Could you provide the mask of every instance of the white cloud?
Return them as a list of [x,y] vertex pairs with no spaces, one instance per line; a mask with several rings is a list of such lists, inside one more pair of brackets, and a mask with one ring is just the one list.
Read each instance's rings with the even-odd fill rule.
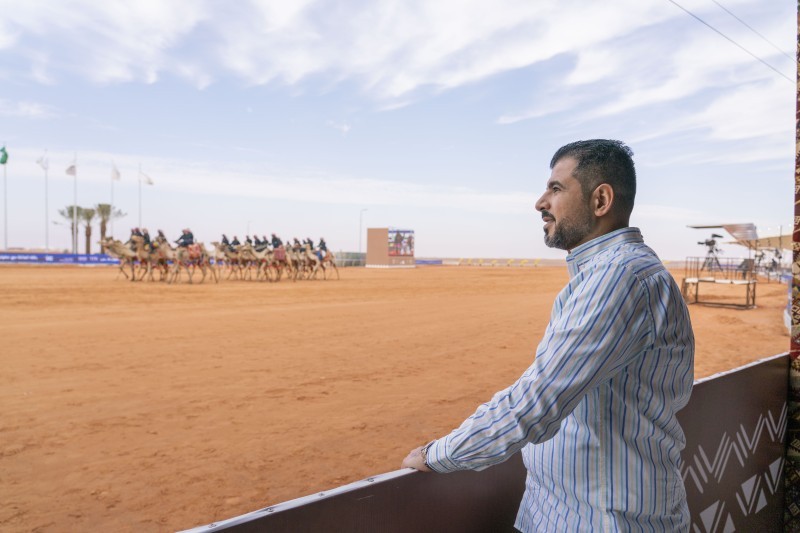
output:
[[[676,17],[658,17],[664,13],[645,15],[638,20],[646,22],[639,27],[634,19],[631,25],[606,39],[572,48],[568,51],[577,58],[567,75],[557,76],[547,82],[544,94],[538,95],[532,107],[524,111],[500,117],[498,123],[507,123],[526,118],[538,118],[583,104],[589,107],[583,118],[602,118],[653,105],[683,100],[709,90],[726,91],[745,83],[761,80],[776,80],[787,85],[792,85],[746,53],[680,11],[675,11]],[[734,40],[745,43],[756,54],[772,59],[780,55],[769,45],[740,24],[725,26],[725,13],[711,5],[704,4],[697,9],[706,18],[723,15],[723,20],[717,21]],[[778,18],[768,21],[766,32],[779,42],[793,40],[794,28]]]
[[[404,208],[424,207],[442,209],[450,208],[480,213],[511,214],[532,213],[536,197],[528,192],[479,190],[467,187],[446,186],[375,179],[366,179],[309,171],[256,170],[249,168],[230,166],[226,168],[208,162],[146,157],[100,152],[79,152],[77,156],[78,182],[108,183],[112,160],[122,174],[121,184],[135,182],[139,166],[153,179],[159,189],[179,193],[189,190],[204,195],[275,199],[325,204],[391,206]],[[28,161],[28,168],[18,171],[38,175],[39,169],[35,162],[41,153],[41,149],[18,147],[14,149],[16,161],[21,165]],[[74,153],[50,150],[49,154],[54,178],[68,178],[59,168],[66,169],[73,161]]]
[[451,0],[434,2],[402,0],[352,2],[337,6],[312,0],[287,2],[279,0],[252,1],[226,6],[188,0],[165,2],[154,0],[130,3],[77,0],[64,5],[32,0],[9,10],[0,37],[0,45],[26,56],[35,53],[47,55],[50,69],[76,71],[99,83],[137,81],[153,84],[164,73],[175,73],[202,87],[231,72],[250,84],[282,83],[293,84],[320,74],[336,80],[354,80],[384,104],[407,99],[420,89],[439,91],[482,80],[496,74],[542,62],[566,53],[578,56],[577,68],[562,81],[570,86],[606,80],[628,66],[619,60],[621,47],[602,47],[611,41],[646,27],[687,16],[667,3],[650,3],[637,0],[621,0],[613,4],[555,0],[544,1],[510,0],[491,4],[478,0]]
[[25,118],[41,119],[53,117],[55,113],[52,107],[44,104],[28,101],[24,101],[12,102],[0,99],[0,116],[27,117]]
[[701,112],[685,119],[686,126],[704,127],[709,128],[711,139],[724,140],[736,140],[767,136],[785,137],[794,125],[794,117],[787,115],[786,110],[794,101],[794,91],[790,85],[787,91],[787,84],[773,78],[767,82],[755,83],[741,86],[720,96]]
[[339,131],[342,135],[346,135],[351,129],[351,125],[346,122],[341,123],[333,121],[327,121],[327,125]]

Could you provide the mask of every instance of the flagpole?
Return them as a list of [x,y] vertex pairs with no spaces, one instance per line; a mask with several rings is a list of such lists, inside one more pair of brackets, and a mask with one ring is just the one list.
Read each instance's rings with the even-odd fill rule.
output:
[[3,164],[4,176],[4,234],[4,250],[8,250],[8,218],[7,195],[7,173],[6,169],[7,165]]
[[111,193],[110,216],[109,214],[110,222],[110,236],[113,240],[113,236],[114,230],[113,232],[114,224],[113,220],[114,204],[114,176],[112,171],[111,182]]
[[49,169],[45,168],[45,226],[46,250],[49,251],[49,216],[48,193],[48,170]]
[[78,245],[77,247],[78,239],[77,212],[77,154],[75,153],[74,159],[75,171],[73,175],[74,177],[74,193],[73,216],[73,254],[78,254]]

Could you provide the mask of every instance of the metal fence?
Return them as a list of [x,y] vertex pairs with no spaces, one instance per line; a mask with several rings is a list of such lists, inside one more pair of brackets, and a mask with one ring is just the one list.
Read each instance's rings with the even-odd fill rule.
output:
[[714,255],[710,255],[705,257],[687,257],[685,265],[685,275],[689,278],[695,278],[707,280],[750,280],[755,278],[755,260],[747,258],[724,258]]

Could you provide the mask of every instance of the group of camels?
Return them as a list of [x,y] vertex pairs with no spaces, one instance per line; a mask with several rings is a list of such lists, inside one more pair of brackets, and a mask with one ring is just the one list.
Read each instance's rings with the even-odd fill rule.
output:
[[334,273],[339,280],[339,274],[334,255],[328,251],[321,259],[309,245],[301,247],[282,246],[276,249],[257,250],[249,243],[234,247],[212,241],[213,249],[208,251],[202,243],[196,243],[186,247],[173,248],[167,241],[158,241],[151,247],[146,246],[142,237],[132,236],[129,244],[107,237],[101,244],[106,253],[118,259],[120,272],[131,281],[156,281],[154,273],[159,272],[158,281],[173,283],[180,280],[184,271],[187,275],[189,283],[193,283],[193,277],[198,269],[202,272],[201,284],[209,274],[216,284],[227,271],[226,279],[280,281],[284,276],[294,281],[301,279],[316,279],[322,270],[323,279],[328,279],[328,272]]

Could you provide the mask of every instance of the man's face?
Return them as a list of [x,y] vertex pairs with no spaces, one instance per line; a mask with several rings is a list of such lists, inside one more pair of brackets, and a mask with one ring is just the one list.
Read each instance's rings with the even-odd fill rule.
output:
[[536,203],[536,209],[541,212],[544,223],[544,242],[549,247],[570,250],[588,241],[594,225],[594,217],[589,205],[588,199],[584,197],[580,182],[572,176],[577,163],[573,158],[567,157],[558,161],[552,170],[545,192]]

